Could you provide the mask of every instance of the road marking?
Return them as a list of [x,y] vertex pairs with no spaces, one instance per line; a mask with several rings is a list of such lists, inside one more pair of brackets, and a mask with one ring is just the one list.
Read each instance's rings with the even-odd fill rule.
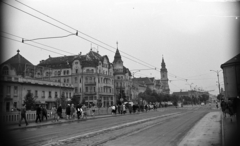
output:
[[65,141],[71,140],[76,138],[80,138],[87,137],[101,133],[112,130],[118,129],[123,127],[130,126],[136,124],[145,122],[159,118],[175,115],[179,114],[182,112],[178,112],[174,113],[158,116],[150,118],[145,119],[132,122],[126,123],[120,125],[114,126],[107,128],[96,131],[91,132],[84,134],[71,137],[65,139],[59,140],[56,142],[52,142],[41,146],[47,146],[55,144],[59,144],[60,142],[60,144]]

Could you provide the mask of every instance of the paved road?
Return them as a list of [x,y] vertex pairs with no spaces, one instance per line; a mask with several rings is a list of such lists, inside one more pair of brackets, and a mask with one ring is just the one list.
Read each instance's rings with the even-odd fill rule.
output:
[[[38,128],[22,129],[8,132],[13,138],[14,142],[21,146],[22,145],[32,145],[30,146],[38,145],[42,145],[75,136],[114,126],[130,122],[148,118],[156,116],[163,115],[171,113],[181,112],[182,113],[189,112],[192,114],[187,114],[183,116],[175,118],[164,123],[165,126],[159,128],[157,125],[156,130],[151,132],[160,133],[156,131],[162,131],[161,134],[169,133],[174,135],[178,137],[179,133],[183,133],[182,135],[188,131],[195,122],[205,114],[209,111],[201,107],[199,108],[203,110],[199,110],[198,111],[199,107],[189,107],[191,108],[177,109],[173,108],[161,109],[159,111],[151,112],[140,114],[112,117],[83,121],[67,123],[56,125],[51,125],[43,127]],[[162,140],[167,140],[166,137],[163,137]],[[177,132],[173,132],[178,128]],[[192,113],[189,111],[195,111]],[[149,133],[151,133],[150,127]]]

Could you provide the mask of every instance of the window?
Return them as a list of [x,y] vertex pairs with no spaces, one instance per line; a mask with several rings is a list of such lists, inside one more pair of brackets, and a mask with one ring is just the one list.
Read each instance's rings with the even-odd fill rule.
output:
[[93,87],[93,92],[95,92],[95,87]]
[[117,78],[118,79],[120,79],[119,75]]
[[75,77],[75,83],[77,83],[77,77]]
[[17,102],[14,102],[14,107],[17,107]]
[[69,83],[69,79],[67,79],[67,83]]
[[39,96],[38,95],[38,91],[36,89],[35,91],[35,97]]
[[10,95],[11,93],[11,86],[7,86],[7,95]]
[[75,93],[79,92],[78,91],[78,88],[76,86],[75,88]]
[[45,91],[42,91],[42,98],[45,98]]
[[54,75],[57,76],[57,71],[56,72],[55,70]]
[[64,79],[64,84],[66,81],[66,79]]
[[81,82],[81,77],[80,79],[80,84]]
[[51,98],[51,91],[49,91],[49,98]]
[[75,69],[76,75],[78,73],[78,69]]
[[66,72],[65,69],[63,73],[65,76]]
[[81,88],[80,86],[79,91],[81,94]]
[[18,87],[16,86],[14,86],[14,95],[17,95],[18,91]]
[[6,102],[6,111],[9,112],[10,110],[10,102]]
[[77,60],[75,63],[76,64],[78,64]]
[[9,70],[7,66],[4,66],[2,71],[3,75],[9,75]]
[[84,88],[86,89],[86,92],[88,92],[88,87]]
[[69,74],[69,70],[67,70],[67,76]]
[[59,97],[58,96],[57,92],[55,92],[55,98]]
[[62,75],[61,74],[60,70],[59,72],[58,70],[58,76]]
[[69,93],[69,97],[71,98],[71,93]]

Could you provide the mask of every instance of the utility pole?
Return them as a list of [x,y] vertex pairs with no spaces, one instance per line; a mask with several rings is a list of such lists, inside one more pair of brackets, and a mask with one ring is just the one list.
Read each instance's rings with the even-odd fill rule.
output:
[[221,91],[220,90],[219,75],[219,72],[223,71],[221,70],[215,70],[217,71],[213,70],[209,70],[212,71],[213,71],[217,73],[218,81],[219,95]]

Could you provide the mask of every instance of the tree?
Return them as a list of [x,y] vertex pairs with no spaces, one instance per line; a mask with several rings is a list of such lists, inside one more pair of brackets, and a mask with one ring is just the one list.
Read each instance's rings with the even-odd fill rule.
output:
[[29,92],[29,94],[28,92],[25,98],[24,103],[26,106],[26,110],[29,110],[34,108],[35,104],[35,99],[33,98],[33,94]]
[[79,96],[75,96],[75,95],[71,98],[71,102],[69,103],[76,105],[78,105],[80,102],[80,97]]
[[220,93],[220,94],[217,95],[217,99],[219,100],[223,99],[224,95]]

